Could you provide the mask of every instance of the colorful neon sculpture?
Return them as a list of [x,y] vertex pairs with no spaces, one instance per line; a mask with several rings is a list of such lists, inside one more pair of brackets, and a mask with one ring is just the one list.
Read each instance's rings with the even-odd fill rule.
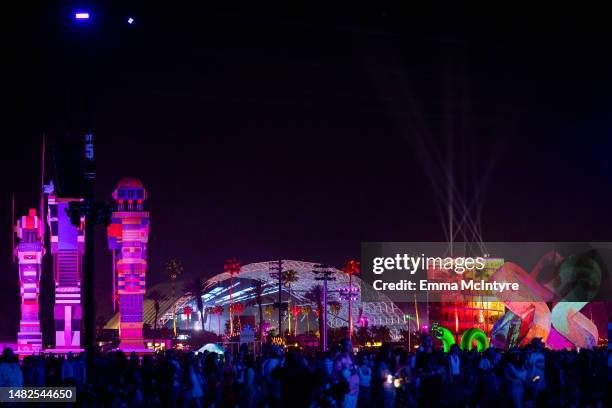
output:
[[131,178],[123,178],[118,184],[112,195],[117,204],[117,211],[112,213],[111,222],[107,229],[109,249],[113,251],[114,266],[117,276],[117,292],[119,297],[120,335],[120,349],[125,350],[144,349],[143,328],[143,297],[145,293],[146,281],[147,258],[146,254],[149,232],[149,213],[143,210],[143,203],[147,197],[147,193],[139,179]]
[[21,312],[20,329],[17,336],[18,341],[17,350],[20,355],[38,353],[42,351],[42,336],[39,319],[39,301],[41,270],[41,263],[45,250],[41,241],[41,225],[35,209],[30,209],[28,215],[21,218],[17,223],[15,230],[19,243],[14,250],[18,259],[21,301]]
[[[523,320],[511,311],[507,311],[494,325],[491,332],[491,345],[497,348],[505,349],[517,346],[520,344],[519,339],[522,339],[531,326],[531,322],[528,318]],[[532,313],[530,317],[534,317]]]
[[[554,330],[576,347],[583,348],[591,348],[597,345],[598,335],[598,330],[596,325],[583,314],[579,312],[589,302],[559,302],[553,308],[551,314],[551,319],[554,324]],[[562,341],[557,341],[549,335],[547,343],[553,348],[565,348]]]
[[[586,293],[580,293],[583,287],[598,289],[601,282],[601,271],[598,264],[589,257],[583,256],[579,258],[571,256],[565,259],[555,251],[551,251],[541,258],[529,274],[519,266],[507,261],[492,278],[500,282],[518,282],[521,286],[521,292],[510,294],[501,293],[497,296],[503,300],[509,312],[494,328],[492,335],[498,345],[503,343],[507,347],[517,345],[523,346],[529,343],[535,338],[541,338],[549,348],[560,349],[571,347],[592,348],[597,344],[598,332],[596,325],[579,311],[589,302],[575,302],[579,298],[584,299],[592,298],[597,291],[593,289]],[[556,272],[554,279],[542,284],[537,281],[537,276],[548,266],[552,266]],[[592,285],[573,286],[576,278],[583,269],[588,269]],[[564,293],[563,298],[557,299],[554,293]],[[551,310],[546,302],[555,302]],[[521,320],[517,330],[517,318]]]
[[434,336],[442,341],[444,350],[444,352],[448,352],[453,344],[455,344],[455,339],[453,333],[448,329],[444,327],[434,324],[431,330]]
[[[453,333],[460,333],[473,327],[480,327],[485,333],[489,334],[495,322],[503,316],[506,310],[504,303],[500,301],[496,301],[494,293],[490,291],[445,291],[439,295],[438,301],[427,304],[429,321],[434,321],[443,326],[453,329]],[[460,282],[460,276],[453,272],[434,266],[427,269],[427,278],[434,282]],[[489,281],[491,276],[504,264],[504,259],[486,257],[484,261],[484,269],[478,270],[477,275],[479,280]],[[469,274],[472,280],[476,279],[476,271],[472,270]]]
[[67,198],[55,196],[52,185],[47,187],[48,199],[48,213],[47,217],[50,231],[50,247],[53,258],[53,264],[55,287],[55,304],[54,308],[55,330],[55,349],[61,352],[81,350],[80,340],[82,315],[81,288],[82,260],[85,248],[85,217],[79,217],[79,227],[73,225],[68,214],[69,203],[83,201],[79,198]]
[[466,330],[461,336],[460,349],[470,351],[473,347],[473,343],[475,342],[477,347],[477,351],[479,352],[483,351],[489,347],[489,342],[487,337],[485,333],[480,329],[476,328]]
[[[470,351],[473,347],[473,343],[476,343],[477,351],[481,352],[489,347],[489,342],[485,332],[478,328],[470,328],[462,334],[460,342],[460,349]],[[432,335],[442,341],[444,352],[448,352],[453,344],[456,344],[453,333],[447,328],[434,324],[431,329]]]

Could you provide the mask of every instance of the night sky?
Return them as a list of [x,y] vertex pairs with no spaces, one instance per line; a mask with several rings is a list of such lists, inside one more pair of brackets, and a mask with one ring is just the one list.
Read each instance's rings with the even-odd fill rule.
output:
[[[536,11],[454,10],[431,12],[378,7],[358,10],[209,9],[204,6],[146,6],[128,2],[93,2],[93,22],[77,28],[70,18],[73,5],[51,4],[18,12],[6,22],[4,101],[8,105],[1,138],[0,273],[4,279],[0,291],[0,340],[17,331],[19,295],[17,270],[10,257],[10,193],[15,192],[17,216],[37,204],[40,187],[40,142],[44,132],[50,143],[91,124],[96,138],[97,198],[108,199],[118,180],[125,176],[139,177],[149,192],[148,208],[151,212],[148,286],[165,280],[164,263],[173,257],[183,262],[186,276],[209,277],[222,271],[224,258],[235,257],[246,263],[282,258],[342,264],[347,257],[358,257],[362,241],[438,241],[446,239],[438,208],[444,203],[436,193],[442,169],[452,169],[460,197],[479,206],[484,241],[611,241],[609,151],[612,126],[612,27],[593,13]],[[103,227],[96,234],[96,267],[97,315],[110,316],[111,262]],[[42,296],[51,299],[51,269],[47,259]],[[125,22],[130,14],[137,20],[132,27]]]

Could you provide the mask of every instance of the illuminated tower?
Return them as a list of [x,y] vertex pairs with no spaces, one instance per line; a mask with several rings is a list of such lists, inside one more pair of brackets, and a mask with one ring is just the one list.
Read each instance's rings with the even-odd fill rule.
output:
[[20,328],[17,336],[18,340],[18,351],[19,355],[38,353],[42,351],[42,336],[39,319],[39,304],[38,300],[40,291],[41,263],[45,251],[40,234],[40,221],[36,213],[36,209],[30,209],[28,216],[22,216],[18,222],[15,231],[20,242],[15,249],[15,253],[18,259],[20,284],[21,304],[21,313]]
[[111,222],[107,230],[109,249],[113,251],[114,268],[116,272],[117,292],[119,301],[120,331],[120,348],[124,350],[144,348],[143,329],[143,298],[146,287],[145,283],[147,264],[146,250],[149,232],[149,213],[143,210],[143,203],[148,195],[139,179],[131,178],[123,178],[118,184],[112,195],[117,204],[117,211],[113,212]]
[[[479,328],[489,335],[496,321],[504,315],[505,309],[504,303],[498,300],[496,296],[490,291],[471,291],[463,290],[459,292],[448,292],[441,294],[438,302],[431,302],[428,306],[429,318],[430,322],[434,322],[450,330],[458,337],[464,331],[473,328]],[[451,271],[438,268],[428,268],[428,280],[432,282],[457,282],[461,279],[472,280],[482,280],[489,281],[490,277],[504,264],[504,259],[498,258],[485,258],[485,267],[481,270],[466,271],[464,275],[458,275]]]
[[67,211],[71,202],[81,202],[81,198],[61,198],[56,195],[52,185],[45,188],[48,195],[48,222],[50,229],[50,246],[53,257],[53,266],[55,286],[55,304],[54,309],[55,331],[55,350],[60,351],[80,351],[82,310],[81,295],[82,260],[84,254],[85,242],[84,217],[76,216],[78,220],[73,220],[78,227],[73,225]]

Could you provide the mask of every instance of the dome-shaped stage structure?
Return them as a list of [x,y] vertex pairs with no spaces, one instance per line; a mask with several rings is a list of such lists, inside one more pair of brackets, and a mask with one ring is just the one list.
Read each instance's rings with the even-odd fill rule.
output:
[[[373,289],[370,285],[364,284],[358,276],[353,276],[353,288],[360,288],[352,305],[354,327],[358,329],[360,321],[371,326],[388,326],[392,337],[397,340],[400,336],[400,330],[407,329],[402,312],[388,297]],[[241,267],[240,273],[234,276],[232,290],[232,304],[241,303],[245,308],[241,315],[257,317],[258,307],[253,300],[255,296],[253,280],[262,281],[264,286],[262,306],[269,311],[271,306],[278,301],[278,281],[270,276],[273,267],[278,265],[278,261],[271,261],[247,264]],[[144,306],[144,322],[153,327],[155,312],[150,295],[154,290],[161,295],[158,327],[172,327],[172,312],[176,304],[178,328],[185,327],[184,321],[187,317],[181,312],[189,306],[193,312],[191,319],[191,327],[196,330],[202,329],[197,310],[196,299],[191,295],[183,295],[184,282],[178,281],[176,285],[176,295],[172,298],[171,283],[165,283],[157,285],[148,290]],[[313,272],[317,263],[291,260],[283,260],[283,271],[296,271],[297,281],[291,285],[291,306],[311,305],[313,315],[307,316],[301,312],[298,316],[298,334],[306,329],[306,320],[310,318],[311,328],[316,328],[315,304],[305,296],[313,287],[323,282],[315,280],[316,276]],[[204,321],[205,329],[216,332],[219,323],[213,309],[217,306],[223,306],[220,325],[224,328],[229,316],[229,291],[231,278],[229,273],[223,272],[207,280],[204,287],[202,299],[205,311]],[[348,310],[347,301],[341,298],[340,291],[349,287],[349,276],[340,270],[330,267],[335,280],[328,282],[328,303],[337,302],[340,306],[328,307],[328,323],[330,327],[342,327],[348,324]],[[269,321],[273,329],[278,323],[278,310],[264,316],[264,320]],[[289,300],[289,287],[282,286],[282,302]],[[107,323],[106,328],[117,328],[117,315]],[[287,328],[288,324],[286,312],[283,318],[283,328]]]

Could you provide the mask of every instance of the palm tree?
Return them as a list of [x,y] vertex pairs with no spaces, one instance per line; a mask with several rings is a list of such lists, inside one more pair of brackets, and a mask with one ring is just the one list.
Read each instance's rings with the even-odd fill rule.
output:
[[294,318],[294,336],[297,336],[298,328],[298,318],[302,308],[298,306],[294,306],[292,309],[292,314]]
[[360,326],[356,331],[355,336],[358,344],[363,345],[367,342],[372,340],[372,334],[368,326]]
[[183,313],[186,317],[186,328],[188,331],[189,327],[189,323],[191,319],[190,318],[193,312],[193,310],[190,306],[186,306],[183,310]]
[[98,339],[101,339],[102,337],[104,327],[106,323],[106,317],[99,315],[96,320],[97,332]]
[[215,307],[211,307],[213,306],[206,308],[208,319],[208,329],[209,333],[211,331],[212,317],[212,316],[215,312]]
[[402,340],[403,342],[408,344],[408,349],[411,350],[412,350],[412,332],[409,327],[409,329],[405,330],[405,329],[400,330],[400,335],[402,338]]
[[329,302],[330,313],[334,316],[334,324],[336,323],[337,319],[338,316],[342,308],[342,306],[340,302],[336,301],[331,301],[333,302]]
[[202,299],[204,282],[202,278],[198,277],[194,277],[191,281],[186,284],[184,288],[184,292],[189,295],[195,297],[197,310],[200,314],[200,318],[202,330],[204,330],[204,308]]
[[213,309],[215,314],[217,315],[218,325],[218,336],[220,336],[221,322],[221,315],[223,312],[223,306],[219,305],[218,305]]
[[323,332],[323,321],[322,316],[324,308],[323,307],[323,287],[320,285],[314,285],[309,291],[305,293],[305,297],[316,305],[316,309],[318,316],[318,320],[319,332],[321,336]]
[[283,283],[288,289],[289,293],[288,306],[287,311],[288,309],[288,329],[289,335],[291,332],[291,288],[292,284],[297,282],[299,279],[297,275],[297,271],[293,270],[288,270],[283,273],[282,279],[283,277]]
[[388,342],[391,340],[390,330],[389,327],[380,325],[382,326],[373,326],[371,330],[372,336],[374,341],[383,343]]
[[240,333],[241,329],[240,315],[244,310],[244,305],[240,302],[238,302],[232,305],[233,313],[234,311],[237,315],[237,320],[238,330]]
[[310,332],[309,317],[310,312],[311,314],[312,308],[310,305],[305,305],[303,306],[302,307],[302,314],[304,314],[306,318],[307,322],[307,333],[309,333]]
[[255,279],[252,284],[253,288],[254,298],[249,301],[249,305],[252,306],[257,305],[258,309],[259,319],[259,339],[262,340],[263,338],[263,309],[262,305],[263,301],[263,295],[265,287],[265,283],[263,280]]
[[175,337],[176,335],[176,302],[175,283],[177,278],[183,271],[183,267],[180,261],[172,259],[166,263],[166,271],[169,275],[172,283],[172,300],[174,304],[173,307],[173,331]]
[[154,305],[154,309],[155,313],[154,318],[154,330],[157,330],[158,318],[160,309],[160,305],[161,295],[157,290],[153,290],[148,294],[147,298],[153,301]]
[[230,275],[229,300],[229,318],[230,326],[229,331],[231,337],[233,334],[233,314],[232,301],[233,287],[234,275],[239,275],[241,267],[240,261],[236,259],[227,259],[224,264],[224,272],[229,273]]
[[352,300],[353,294],[352,279],[353,275],[358,274],[360,270],[359,266],[359,262],[353,259],[349,259],[346,263],[344,268],[341,270],[349,276],[348,301],[348,338],[351,339],[353,330],[352,307]]
[[264,307],[264,312],[268,317],[270,320],[274,312],[274,306],[270,304]]

